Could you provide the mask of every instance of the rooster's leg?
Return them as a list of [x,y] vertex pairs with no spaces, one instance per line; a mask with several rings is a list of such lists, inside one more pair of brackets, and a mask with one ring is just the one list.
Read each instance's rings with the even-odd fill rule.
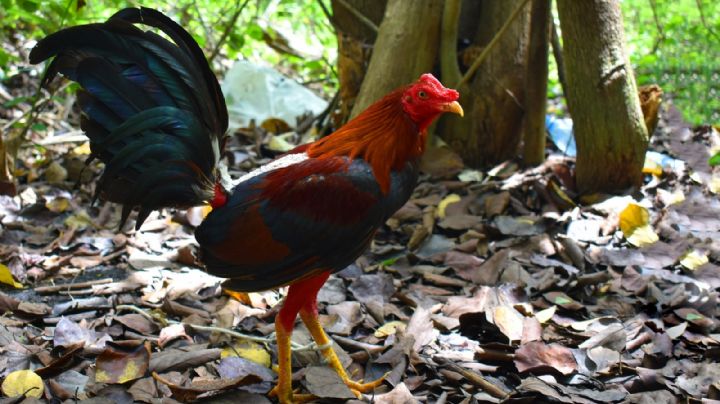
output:
[[311,300],[307,300],[300,309],[299,313],[302,320],[306,326],[316,343],[321,347],[321,351],[328,364],[335,370],[346,385],[360,398],[360,393],[366,393],[371,391],[382,384],[385,376],[368,383],[356,382],[350,378],[345,369],[331,345],[331,341],[323,329],[319,321],[317,307],[316,294],[313,294]]
[[307,401],[314,397],[310,395],[294,394],[292,388],[291,343],[291,337],[298,312],[311,300],[315,303],[317,293],[329,276],[329,272],[324,272],[319,275],[295,283],[291,285],[282,307],[276,316],[275,323],[278,352],[278,383],[269,394],[277,397],[282,404]]

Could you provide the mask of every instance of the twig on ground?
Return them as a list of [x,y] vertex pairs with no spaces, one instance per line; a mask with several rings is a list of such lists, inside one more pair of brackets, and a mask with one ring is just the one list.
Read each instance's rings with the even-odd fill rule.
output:
[[[216,332],[231,336],[235,338],[266,344],[276,341],[274,332],[266,337],[261,337],[242,333],[225,328],[213,326],[203,326],[194,324],[184,323],[172,320],[166,320],[168,324],[181,324],[197,331],[210,332]],[[293,352],[312,351],[321,351],[329,348],[334,344],[330,343],[325,345],[318,345],[314,342],[304,345],[291,342]],[[118,305],[114,307],[118,311],[126,310],[135,312],[142,315],[152,321],[160,321],[141,308],[133,305]]]
[[508,393],[486,379],[480,374],[474,371],[464,368],[448,359],[437,356],[432,358],[433,360],[444,366],[448,367],[452,370],[463,375],[469,382],[478,387],[492,396],[498,398],[504,398],[508,396]]
[[112,278],[105,278],[103,279],[73,283],[69,283],[57,285],[45,286],[41,286],[34,288],[35,292],[39,294],[43,294],[56,293],[62,291],[82,289],[95,285],[100,285],[114,282]]
[[577,278],[577,282],[578,286],[587,286],[600,284],[612,279],[607,271],[599,271],[597,272],[588,274],[581,276]]

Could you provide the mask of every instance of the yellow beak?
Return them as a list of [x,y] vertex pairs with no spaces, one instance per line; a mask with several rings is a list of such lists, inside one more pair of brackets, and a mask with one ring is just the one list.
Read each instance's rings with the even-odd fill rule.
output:
[[464,116],[464,112],[462,107],[461,106],[458,101],[452,101],[454,102],[447,103],[442,105],[441,110],[444,112],[448,112],[455,113],[461,116],[461,117]]

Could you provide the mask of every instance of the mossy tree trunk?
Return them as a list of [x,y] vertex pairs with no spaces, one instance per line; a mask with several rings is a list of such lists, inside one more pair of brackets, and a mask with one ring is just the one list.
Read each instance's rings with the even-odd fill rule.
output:
[[[474,75],[468,89],[460,89],[462,96],[461,101],[466,112],[465,116],[461,121],[455,117],[446,117],[443,123],[442,136],[454,150],[461,155],[466,164],[476,167],[487,167],[516,156],[522,133],[525,108],[525,93],[527,57],[530,26],[530,7],[525,6],[503,35],[487,58]],[[525,0],[483,1],[479,7],[476,24],[475,44],[483,47],[488,45],[516,9],[523,4]],[[462,15],[460,19],[466,19],[468,15]],[[463,9],[469,4],[464,1]],[[453,82],[446,85],[453,86]]]
[[581,194],[622,192],[642,184],[642,170],[648,139],[637,93],[634,75],[625,50],[625,42],[619,0],[558,0],[558,9],[562,31],[564,59],[566,64],[567,102],[573,120],[577,148],[576,183]]
[[381,24],[367,71],[351,115],[356,115],[372,103],[392,90],[415,80],[423,73],[432,71],[433,65],[437,55],[439,40],[440,21],[442,13],[442,0],[409,1],[405,0],[388,0],[385,15]]

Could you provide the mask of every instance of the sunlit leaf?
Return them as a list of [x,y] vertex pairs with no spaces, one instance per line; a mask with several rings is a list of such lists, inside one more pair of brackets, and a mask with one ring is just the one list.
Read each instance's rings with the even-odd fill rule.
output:
[[709,182],[708,187],[708,188],[711,192],[715,194],[719,194],[720,192],[720,176],[716,175],[713,175],[713,176]]
[[655,176],[659,177],[662,175],[663,169],[662,171],[662,166],[656,162],[646,158],[644,164],[642,171],[645,174],[651,174]]
[[499,306],[494,309],[493,318],[495,325],[497,325],[501,332],[511,341],[518,341],[522,338],[523,332],[523,316],[511,306]]
[[221,353],[221,358],[224,358],[234,356],[241,357],[269,368],[271,364],[271,357],[267,350],[260,344],[250,341],[242,341],[230,347],[224,348]]
[[401,321],[391,321],[380,326],[374,333],[375,338],[383,338],[395,334],[398,330],[405,331],[407,324]]
[[478,182],[482,181],[483,177],[484,177],[482,172],[478,170],[466,169],[458,174],[458,179],[463,182]]
[[685,200],[685,196],[682,190],[678,189],[672,192],[665,190],[661,188],[658,188],[657,193],[660,200],[664,205],[668,206],[680,203]]
[[692,172],[689,176],[689,178],[698,184],[703,184],[703,182],[702,178],[698,172]]
[[125,341],[121,342],[107,342],[105,350],[97,357],[95,378],[97,383],[115,383],[120,384],[143,377],[148,370],[150,357],[150,343],[146,341]]
[[703,265],[707,264],[709,261],[707,254],[701,251],[695,249],[688,252],[681,258],[680,263],[682,266],[690,270],[694,270],[698,268]]
[[85,142],[82,144],[72,149],[72,152],[77,155],[89,155],[91,151],[89,142]]
[[0,283],[12,286],[16,288],[23,288],[23,285],[15,280],[12,275],[11,270],[5,265],[0,263]]
[[2,384],[2,392],[9,397],[25,396],[39,398],[42,396],[44,389],[43,381],[41,377],[31,370],[17,370],[8,374]]
[[543,324],[550,320],[554,315],[557,309],[557,305],[554,305],[549,307],[536,313],[535,314],[535,318],[542,324]]
[[440,201],[437,208],[436,212],[436,216],[441,219],[446,217],[446,210],[449,205],[455,203],[459,202],[462,198],[457,194],[450,194]]
[[[292,150],[295,146],[295,145],[287,141],[288,136],[284,135],[272,135],[269,142],[267,146],[270,150],[283,153]],[[289,135],[293,135],[291,132]]]
[[683,335],[686,329],[687,329],[688,324],[687,322],[683,322],[675,326],[669,328],[665,330],[666,334],[672,339],[676,339],[682,335]]
[[45,205],[48,210],[55,213],[61,213],[65,211],[70,207],[70,203],[69,199],[62,197],[58,197],[51,200],[47,201]]
[[655,243],[659,238],[652,228],[649,221],[649,214],[647,209],[635,203],[631,203],[619,214],[620,227],[629,243],[638,247],[649,245]]

